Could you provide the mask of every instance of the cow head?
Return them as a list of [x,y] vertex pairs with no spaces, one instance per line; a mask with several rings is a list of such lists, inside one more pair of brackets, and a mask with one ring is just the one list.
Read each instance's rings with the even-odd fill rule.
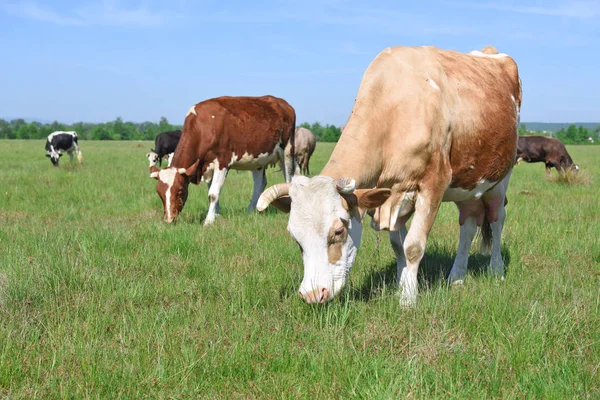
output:
[[257,208],[260,212],[270,204],[290,213],[288,225],[288,231],[300,247],[304,266],[304,275],[299,291],[302,298],[309,303],[322,303],[335,297],[345,285],[347,276],[354,263],[362,232],[362,218],[367,210],[377,208],[386,201],[390,194],[390,189],[355,189],[355,180],[346,178],[335,179],[325,176],[318,176],[311,178],[296,175],[290,183],[279,184],[266,189],[259,199]]
[[198,161],[188,169],[182,168],[170,167],[162,169],[152,166],[150,169],[150,177],[158,180],[156,190],[163,203],[164,211],[164,220],[169,223],[176,222],[179,214],[183,208],[188,196],[188,187],[191,177],[195,176],[198,165]]
[[149,167],[156,166],[158,162],[159,159],[158,154],[153,151],[146,153],[146,158],[148,159],[149,163]]
[[58,166],[59,164],[59,158],[63,155],[53,150],[48,150],[46,156],[50,158],[50,160],[54,166]]

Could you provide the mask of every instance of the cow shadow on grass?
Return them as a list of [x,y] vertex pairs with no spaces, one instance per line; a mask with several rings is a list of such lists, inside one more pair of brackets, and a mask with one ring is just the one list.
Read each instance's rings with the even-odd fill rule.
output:
[[[435,248],[426,252],[420,264],[418,274],[419,290],[422,292],[445,283],[446,279],[449,274],[456,255],[456,251],[450,251],[446,249]],[[395,260],[382,269],[377,271],[372,271],[364,280],[361,286],[352,288],[349,299],[367,302],[380,296],[385,292],[397,292],[398,286],[396,275],[396,264]],[[468,274],[473,277],[478,277],[487,274],[490,268],[490,255],[473,254],[469,257],[468,266]],[[504,262],[505,275],[509,273],[510,260],[511,258],[509,250],[503,246],[501,252]]]

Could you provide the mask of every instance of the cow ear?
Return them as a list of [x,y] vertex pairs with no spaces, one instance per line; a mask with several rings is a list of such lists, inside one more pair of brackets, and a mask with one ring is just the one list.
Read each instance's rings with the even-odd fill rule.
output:
[[352,214],[357,211],[359,219],[362,219],[366,211],[378,208],[388,199],[391,194],[391,190],[386,188],[381,188],[377,189],[356,189],[350,194],[341,194],[343,207]]
[[278,198],[277,198],[270,203],[273,206],[285,213],[289,213],[291,208],[291,201],[292,203],[291,197],[287,196],[283,196]]
[[156,166],[152,166],[151,168],[150,166],[150,173],[149,177],[152,178],[157,179],[158,181],[159,177],[159,171],[160,171]]
[[199,158],[193,165],[186,169],[184,168],[178,168],[177,171],[179,174],[183,175],[188,178],[192,178],[196,176],[197,172],[200,161]]
[[354,191],[354,194],[357,198],[359,208],[362,208],[366,210],[378,208],[389,198],[391,194],[391,190],[387,188],[377,188],[375,189],[358,189]]

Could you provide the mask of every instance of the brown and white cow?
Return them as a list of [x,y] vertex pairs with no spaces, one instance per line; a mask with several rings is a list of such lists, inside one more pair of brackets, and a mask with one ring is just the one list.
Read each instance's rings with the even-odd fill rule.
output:
[[552,167],[556,168],[558,172],[572,170],[579,171],[579,166],[573,162],[564,145],[560,140],[550,137],[530,135],[532,136],[519,136],[517,150],[517,164],[522,160],[529,163],[544,162],[546,166],[546,173],[549,174]]
[[[321,175],[311,178],[295,176],[291,183],[275,185],[264,192],[258,202],[258,210],[264,210],[270,203],[290,211],[288,230],[301,247],[304,266],[304,275],[299,294],[309,303],[327,301],[339,293],[354,262],[361,238],[363,218],[367,210],[375,210],[373,224],[378,229],[389,230],[390,241],[395,252],[402,305],[414,305],[417,295],[417,271],[425,250],[427,239],[441,202],[454,201],[459,209],[460,239],[458,252],[448,279],[452,283],[461,283],[465,278],[470,247],[478,226],[482,226],[485,244],[492,245],[491,267],[496,276],[504,277],[503,262],[500,251],[500,240],[505,217],[505,196],[515,158],[521,98],[521,87],[517,67],[513,59],[490,48],[465,54],[428,47],[397,47],[385,49],[374,59],[364,74],[353,109],[342,135]],[[412,214],[413,219],[408,232],[405,225]]]
[[209,209],[204,224],[213,223],[219,210],[219,196],[229,169],[244,170],[251,170],[254,181],[253,196],[247,212],[254,210],[259,196],[266,186],[265,170],[267,166],[276,164],[279,159],[284,160],[284,179],[289,182],[293,174],[293,149],[290,158],[284,158],[284,149],[289,140],[293,142],[296,116],[294,110],[285,100],[271,96],[260,97],[220,97],[201,102],[190,108],[186,116],[181,137],[170,166],[164,169],[152,167],[150,177],[158,180],[157,191],[164,205],[164,219],[168,222],[175,221],[183,208],[188,194],[189,182],[197,184],[202,180],[209,182]]
[[[309,163],[316,146],[316,137],[309,129],[302,127],[297,127],[295,133],[294,147],[295,153],[295,158],[296,162],[295,167],[295,174],[309,174]],[[286,157],[289,157],[292,149],[291,143],[288,143],[285,149],[285,153]]]

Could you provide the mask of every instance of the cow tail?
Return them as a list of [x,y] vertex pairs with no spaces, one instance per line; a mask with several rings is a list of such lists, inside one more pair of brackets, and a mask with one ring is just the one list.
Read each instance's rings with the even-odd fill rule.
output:
[[492,246],[492,232],[491,225],[486,216],[483,221],[482,225],[479,229],[478,233],[480,237],[480,253],[486,255],[491,254]]

